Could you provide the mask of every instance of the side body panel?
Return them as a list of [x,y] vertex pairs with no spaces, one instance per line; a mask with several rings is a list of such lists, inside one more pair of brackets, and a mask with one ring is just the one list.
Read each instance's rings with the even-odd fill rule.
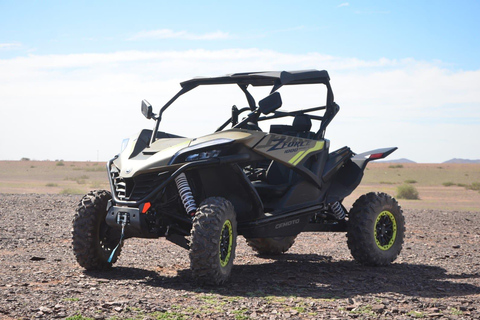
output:
[[263,140],[254,147],[254,150],[266,157],[277,161],[289,167],[294,167],[298,165],[312,153],[321,151],[324,148],[325,142],[324,140],[319,141],[297,137],[275,134],[267,134]]

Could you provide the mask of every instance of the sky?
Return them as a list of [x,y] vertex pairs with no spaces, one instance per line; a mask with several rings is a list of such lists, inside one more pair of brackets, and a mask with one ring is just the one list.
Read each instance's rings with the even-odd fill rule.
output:
[[[398,146],[391,159],[405,158],[421,163],[439,163],[453,158],[480,159],[480,36],[479,1],[163,1],[0,1],[0,160],[51,160],[106,161],[119,152],[122,140],[155,124],[141,115],[140,104],[145,98],[158,110],[180,89],[179,82],[198,76],[218,76],[237,72],[317,69],[329,71],[336,102],[340,105],[340,111],[327,129],[326,138],[330,140],[332,150],[348,145],[356,154],[382,147]],[[209,133],[226,120],[232,105],[246,107],[246,101],[228,88],[214,87],[187,94],[165,112],[160,129],[164,131],[191,137]],[[292,104],[315,106],[306,100],[317,93],[285,92],[285,100]],[[261,90],[254,90],[258,100],[267,94]]]

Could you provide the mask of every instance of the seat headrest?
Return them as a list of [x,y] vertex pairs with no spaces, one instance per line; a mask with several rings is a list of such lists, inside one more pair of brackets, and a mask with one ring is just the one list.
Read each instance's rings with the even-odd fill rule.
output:
[[310,131],[312,124],[311,120],[309,115],[303,114],[299,115],[296,115],[293,121],[293,130],[300,132],[306,132]]

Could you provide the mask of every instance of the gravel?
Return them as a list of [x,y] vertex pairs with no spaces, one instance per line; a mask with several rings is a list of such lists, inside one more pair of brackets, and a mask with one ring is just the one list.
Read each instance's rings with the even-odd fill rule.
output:
[[480,213],[427,210],[404,210],[407,226],[404,248],[396,262],[388,267],[365,267],[353,261],[347,248],[345,233],[302,233],[287,254],[267,258],[256,255],[246,244],[243,238],[239,237],[236,257],[231,280],[222,287],[197,287],[191,276],[187,251],[165,240],[130,239],[126,241],[122,254],[114,268],[108,272],[86,272],[76,263],[71,246],[71,223],[76,205],[81,197],[69,195],[0,194],[0,319],[167,319],[404,319],[421,318],[444,319],[480,319],[480,257],[478,245],[480,238]]

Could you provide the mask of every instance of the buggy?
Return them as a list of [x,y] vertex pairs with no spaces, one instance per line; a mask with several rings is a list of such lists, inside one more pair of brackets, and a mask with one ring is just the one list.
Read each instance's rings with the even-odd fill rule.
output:
[[[403,213],[396,200],[387,194],[371,192],[361,196],[348,211],[342,202],[359,185],[368,162],[386,157],[398,148],[392,147],[355,154],[348,146],[329,152],[330,141],[325,138],[326,129],[340,109],[335,102],[327,70],[238,73],[224,76],[195,78],[181,83],[181,90],[163,106],[157,115],[146,100],[142,100],[141,111],[146,118],[156,120],[153,130],[145,129],[123,143],[122,151],[106,164],[111,191],[99,190],[89,192],[79,203],[73,222],[73,250],[79,264],[87,270],[109,269],[119,256],[125,238],[158,238],[162,237],[188,250],[193,278],[201,284],[221,284],[228,280],[234,261],[237,235],[242,235],[253,250],[262,255],[275,255],[288,251],[300,232],[346,232],[348,246],[354,259],[365,265],[388,265],[396,259],[401,250],[405,231]],[[193,139],[161,131],[160,126],[163,114],[179,97],[198,87],[211,85],[234,85],[245,94],[246,102],[245,107],[231,107],[231,115],[211,134]],[[280,110],[282,99],[279,89],[286,86],[312,84],[323,86],[326,93],[326,104],[290,111]],[[257,103],[248,88],[258,86],[271,88],[269,94]],[[288,124],[272,124],[266,133],[258,126],[265,120],[289,119]],[[312,122],[319,124],[319,130],[312,131]]]

